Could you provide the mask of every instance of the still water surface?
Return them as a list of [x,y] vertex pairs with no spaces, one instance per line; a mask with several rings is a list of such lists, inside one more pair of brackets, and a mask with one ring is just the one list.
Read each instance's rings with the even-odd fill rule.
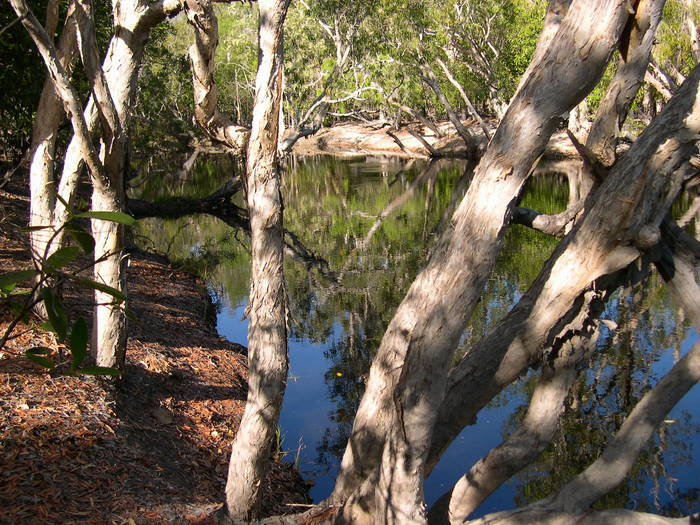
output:
[[[296,462],[304,477],[315,481],[310,493],[316,502],[329,495],[372,357],[393,312],[422,264],[433,242],[468,185],[470,174],[460,162],[444,162],[438,165],[382,159],[342,160],[326,158],[289,161],[284,178],[285,225],[306,248],[328,264],[306,264],[291,260],[286,265],[292,323],[290,338],[290,371],[280,425],[288,460]],[[478,515],[541,499],[593,461],[637,400],[685,353],[698,336],[679,315],[657,275],[642,286],[618,292],[609,303],[603,317],[617,323],[615,331],[604,329],[589,370],[577,382],[562,421],[562,429],[541,459],[507,483],[479,508]],[[218,325],[221,335],[246,346],[247,322],[242,319],[247,302],[249,256],[246,236],[211,217],[197,216],[183,219],[142,221],[140,241],[203,274],[220,306]],[[700,388],[695,387],[670,415],[626,481],[600,505],[685,514],[697,510],[700,484],[700,462],[694,456],[700,441],[698,418]],[[425,484],[428,505],[448,489],[467,469],[516,428],[524,415],[537,375],[533,372],[506,390],[480,413],[477,424],[466,428],[448,450]],[[516,225],[507,236],[498,264],[459,348],[464,351],[495,324],[521,297],[558,241]],[[139,195],[151,199],[175,195],[204,196],[220,185],[238,167],[226,156],[200,159],[188,177],[154,177],[141,182]],[[564,177],[550,172],[533,178],[526,191],[522,204],[551,214],[566,208],[567,186]]]

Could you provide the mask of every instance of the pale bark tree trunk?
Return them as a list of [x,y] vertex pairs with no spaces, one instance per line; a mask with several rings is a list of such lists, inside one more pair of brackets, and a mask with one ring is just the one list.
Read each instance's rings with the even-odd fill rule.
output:
[[596,156],[602,164],[609,167],[614,163],[616,140],[619,136],[632,103],[644,81],[644,77],[651,58],[651,50],[655,40],[656,32],[666,0],[644,0],[638,4],[638,8],[632,23],[632,35],[627,46],[626,59],[620,63],[616,73],[599,107],[592,127],[585,144]]
[[[469,523],[501,525],[528,523],[575,524],[582,523],[601,523],[600,518],[595,519],[595,513],[589,518],[589,506],[609,492],[622,482],[645,444],[673,407],[700,379],[700,342],[697,342],[685,356],[639,401],[616,434],[607,445],[601,456],[584,471],[564,486],[553,496],[521,509],[489,515]],[[693,523],[691,519],[677,520],[650,515],[644,519],[629,515],[624,519],[619,519],[620,523],[630,522],[641,523]],[[693,308],[697,310],[700,303],[700,291],[695,284],[693,288]]]
[[[678,193],[681,180],[687,178],[683,164],[695,147],[693,141],[700,128],[700,97],[697,92],[700,81],[700,67],[696,67],[687,84],[620,162],[596,195],[598,199],[570,244],[588,248],[594,247],[600,257],[607,244],[609,253],[598,265],[586,259],[583,251],[577,259],[578,265],[605,267],[605,271],[613,271],[633,256],[616,247],[630,242],[643,251],[654,247],[658,240],[658,226]],[[671,408],[700,377],[698,348],[696,347],[635,408],[600,460],[568,485],[555,497],[519,510],[500,513],[477,520],[473,523],[579,523],[589,505],[613,488],[622,480],[650,434]],[[669,256],[660,257],[662,272],[692,320],[700,324],[700,292],[695,282],[694,262],[698,254],[681,250],[678,246],[664,245],[665,237],[660,248],[671,254],[672,265],[668,266]],[[491,476],[484,479],[485,472],[472,472],[480,483],[468,489],[477,493],[501,474],[492,466]],[[632,203],[634,214],[623,206],[616,210],[610,204],[616,200]],[[555,285],[561,272],[549,266],[542,272],[551,274],[550,280]],[[574,286],[571,271],[567,277],[567,286]],[[656,177],[650,181],[646,170],[650,170]],[[639,516],[650,521],[665,519]],[[556,285],[547,295],[556,295]],[[656,230],[657,235],[648,235],[650,229]],[[475,393],[482,386],[472,385]],[[665,229],[667,237],[674,232]],[[552,300],[548,303],[558,312]]]
[[[53,225],[53,212],[55,205],[56,182],[54,178],[56,137],[60,123],[66,117],[60,97],[56,94],[51,78],[47,77],[44,83],[32,131],[32,141],[30,153],[30,226],[49,226]],[[71,1],[57,51],[59,60],[68,75],[70,75],[76,54],[75,27],[73,20],[74,5]],[[33,258],[38,262],[52,253],[48,243],[54,232],[49,227],[30,232],[30,242]],[[47,26],[50,30],[49,22],[55,26],[55,21],[48,20],[49,12],[47,12]],[[47,34],[51,35],[56,30],[51,31],[47,30]]]
[[226,488],[226,508],[229,516],[235,521],[249,521],[257,515],[262,485],[268,470],[287,377],[287,302],[283,268],[283,240],[278,139],[279,115],[282,93],[283,41],[283,26],[290,0],[259,0],[259,58],[251,135],[248,145],[247,172],[247,196],[251,230],[251,287],[248,311],[249,320],[248,349],[249,371],[247,404],[232,449]]
[[[111,98],[117,119],[114,125],[120,128],[121,139],[109,142],[103,131],[101,154],[108,179],[108,184],[94,186],[92,204],[94,211],[125,211],[124,175],[128,153],[128,138],[131,119],[131,109],[134,105],[137,80],[145,46],[151,28],[165,18],[168,14],[179,10],[178,2],[148,4],[141,0],[122,0],[114,3],[113,9],[115,33],[111,40],[104,62],[105,92],[102,96],[95,94],[99,114],[104,115],[108,106],[106,99]],[[126,333],[126,320],[122,306],[113,304],[113,298],[104,292],[96,291],[91,350],[98,366],[122,366],[125,355]],[[94,276],[96,280],[126,293],[126,260],[123,255],[125,230],[123,225],[110,221],[92,220],[92,231],[95,241],[95,261]]]
[[250,130],[236,124],[218,110],[218,90],[214,80],[215,54],[218,43],[218,22],[213,9],[212,3],[208,1],[185,0],[185,9],[189,22],[195,33],[195,42],[190,46],[189,50],[194,96],[194,118],[198,125],[213,139],[224,144],[233,152],[237,154],[242,154],[246,151]]
[[21,18],[23,26],[26,28],[46,66],[57,93],[63,103],[66,113],[69,115],[80,150],[91,174],[96,180],[105,181],[104,170],[97,153],[91,142],[87,125],[83,117],[79,97],[70,83],[69,76],[61,63],[56,50],[50,38],[27,5],[25,0],[11,0],[11,4],[17,15]]
[[[451,227],[441,238],[427,266],[414,282],[388,328],[373,364],[333,496],[340,501],[350,498],[345,506],[343,520],[355,523],[373,522],[377,515],[392,523],[424,523],[422,484],[426,459],[437,411],[444,393],[446,371],[453,351],[493,266],[512,209],[534,162],[542,152],[561,115],[577,104],[600,78],[627,20],[626,2],[599,1],[594,4],[575,1],[540,63],[536,64],[516,95],[476,171],[473,183],[452,220]],[[590,17],[591,8],[599,14],[595,19]]]
[[[80,151],[79,141],[74,134],[69,143],[64,156],[60,180],[58,184],[57,192],[61,199],[56,200],[53,216],[53,224],[56,229],[68,221],[71,208],[64,206],[63,201],[74,207],[76,201],[77,189],[84,170],[84,161]],[[93,132],[97,123],[97,111],[92,97],[90,97],[83,112],[88,130]],[[65,230],[62,230],[56,238],[56,249],[64,244]]]
[[568,128],[580,142],[585,143],[589,131],[588,114],[588,106],[587,99],[585,99],[570,112],[568,120]]
[[[616,145],[631,106],[644,80],[645,73],[649,64],[656,32],[666,0],[645,0],[636,4],[638,9],[628,22],[629,37],[625,39],[625,59],[619,66],[600,104],[592,125],[586,137],[585,144],[586,155],[582,155],[584,161],[577,172],[569,176],[569,210],[581,206],[600,176],[600,172],[613,165],[616,159]],[[576,130],[571,130],[577,138]]]
[[474,156],[474,141],[470,133],[464,126],[447,98],[440,87],[436,77],[431,68],[425,62],[420,66],[423,74],[423,80],[434,92],[447,112],[448,118],[455,128],[458,134],[465,144],[468,157]]
[[659,225],[679,190],[677,181],[679,168],[689,157],[693,148],[694,126],[700,125],[700,101],[693,107],[694,88],[700,74],[697,66],[681,96],[676,97],[652,123],[626,154],[592,197],[596,198],[582,222],[557,248],[535,283],[509,315],[451,371],[446,395],[440,410],[428,465],[433,465],[447,445],[490,399],[541,357],[541,349],[551,344],[569,322],[580,323],[580,300],[592,289],[601,290],[602,283],[593,284],[600,276],[612,274],[634,259],[638,244],[642,250],[653,241]]
[[533,57],[528,67],[520,80],[516,93],[520,90],[527,79],[533,70],[533,68],[543,60],[544,56],[567,14],[570,6],[574,0],[549,0],[544,23],[543,28],[540,33]]
[[696,61],[700,62],[700,39],[697,27],[692,16],[693,0],[685,0],[686,10],[686,15],[685,24],[688,30],[693,55]]
[[[111,41],[104,67],[100,68],[95,39],[95,31],[89,2],[78,4],[77,30],[81,53],[95,101],[93,110],[86,110],[87,116],[98,115],[102,126],[102,150],[99,156],[92,144],[90,125],[94,122],[87,122],[77,95],[71,85],[69,77],[50,38],[29,11],[24,0],[13,0],[12,4],[35,43],[47,66],[51,78],[71,120],[74,132],[74,149],[70,167],[79,172],[81,162],[87,163],[94,187],[93,208],[97,211],[124,211],[123,174],[126,157],[129,111],[133,103],[137,74],[146,40],[152,26],[161,21],[171,12],[179,9],[179,4],[159,2],[148,5],[133,1],[127,5],[121,2],[114,5],[115,34]],[[125,321],[121,308],[114,304],[112,295],[96,291],[91,351],[99,366],[121,366],[124,356],[126,333]],[[123,227],[114,222],[93,220],[93,236],[95,240],[95,280],[125,292],[123,248]],[[75,189],[77,177],[73,177],[70,182],[61,181],[70,192]],[[66,218],[66,210],[51,215],[53,220]],[[62,226],[54,222],[55,229]]]
[[447,66],[442,59],[437,58],[437,63],[439,64],[445,75],[452,85],[457,89],[469,112],[472,116],[479,124],[487,140],[490,140],[491,136],[489,129],[469,99],[463,87],[454,77]]

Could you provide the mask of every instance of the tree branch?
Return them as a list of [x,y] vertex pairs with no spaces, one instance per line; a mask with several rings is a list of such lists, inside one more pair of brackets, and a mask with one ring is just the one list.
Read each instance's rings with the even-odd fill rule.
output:
[[109,183],[95,148],[91,142],[87,125],[82,112],[82,105],[77,94],[70,83],[68,76],[57,55],[57,51],[46,32],[29,8],[25,0],[9,0],[18,16],[22,18],[22,22],[36,46],[43,60],[54,83],[57,92],[64,104],[68,113],[84,159],[96,184],[105,185]]
[[213,139],[226,145],[234,152],[241,155],[245,153],[250,132],[248,128],[234,124],[217,109],[218,95],[213,73],[215,66],[215,53],[218,42],[218,24],[211,2],[207,0],[185,0],[185,11],[189,22],[195,32],[195,41],[189,49],[195,105],[194,118],[198,125]]
[[442,69],[450,83],[457,89],[471,114],[479,124],[488,142],[492,138],[488,127],[474,107],[461,84],[456,80],[445,63],[438,57],[436,60]]

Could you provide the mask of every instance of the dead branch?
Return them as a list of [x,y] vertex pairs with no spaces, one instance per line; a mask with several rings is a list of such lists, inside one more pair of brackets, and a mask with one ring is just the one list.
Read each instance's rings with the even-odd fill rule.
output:
[[513,212],[512,223],[523,225],[555,237],[562,238],[568,230],[570,226],[579,213],[583,210],[585,199],[581,199],[562,213],[551,215],[544,214],[538,211],[523,207],[516,207]]

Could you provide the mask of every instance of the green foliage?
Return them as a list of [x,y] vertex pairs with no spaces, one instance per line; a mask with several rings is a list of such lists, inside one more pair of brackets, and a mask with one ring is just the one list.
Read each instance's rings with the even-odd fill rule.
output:
[[676,69],[682,74],[687,76],[695,64],[691,49],[690,35],[684,22],[688,18],[694,20],[696,24],[700,24],[700,5],[696,2],[685,2],[681,0],[668,0],[665,5],[662,20],[657,33],[657,43],[653,50],[653,55],[656,62],[665,69],[670,66]]
[[520,78],[528,67],[535,49],[542,26],[546,10],[547,2],[541,1],[532,2],[514,1],[503,4],[500,13],[503,18],[503,41],[504,45],[501,54],[502,59],[497,62],[497,75],[496,80],[500,91],[506,100],[512,96]]
[[[0,275],[0,302],[5,303],[16,316],[0,339],[0,348],[4,347],[12,332],[20,321],[28,322],[30,311],[41,301],[47,318],[39,327],[55,334],[57,342],[65,345],[71,353],[70,363],[62,363],[64,373],[72,375],[79,374],[116,376],[120,374],[119,370],[106,367],[83,366],[87,354],[88,342],[88,328],[86,320],[81,317],[71,320],[64,306],[61,293],[63,285],[68,281],[111,295],[116,305],[125,302],[126,298],[122,292],[104,284],[82,277],[68,267],[76,262],[81,254],[91,255],[96,241],[75,221],[87,218],[114,222],[127,225],[135,224],[135,220],[127,214],[112,212],[79,212],[72,210],[66,225],[53,232],[49,246],[64,227],[68,232],[79,233],[74,238],[79,246],[67,246],[59,248],[49,255],[36,262],[36,269],[11,272]],[[24,352],[24,357],[45,368],[52,369],[56,367],[56,362],[47,356],[52,353],[51,349],[43,347],[33,347]],[[33,229],[51,229],[50,225]]]
[[186,145],[195,129],[192,123],[193,99],[190,68],[185,45],[191,37],[183,20],[177,23],[161,25],[153,28],[145,51],[144,62],[140,74],[134,123],[132,131],[132,141],[137,154],[165,148],[179,149]]
[[[32,126],[46,74],[46,70],[43,62],[26,30],[21,23],[15,23],[0,35],[0,90],[2,94],[0,100],[0,155],[10,159],[16,159],[30,146]],[[96,0],[94,4],[98,45],[102,50],[112,33],[110,0]],[[18,18],[9,4],[4,2],[0,10],[0,31]],[[46,14],[47,0],[28,0],[28,5],[39,21],[44,21]],[[68,2],[59,2],[59,17],[56,32],[52,37],[57,41],[64,24]],[[80,93],[85,94],[87,90],[87,82],[79,67],[76,76],[76,85]]]

